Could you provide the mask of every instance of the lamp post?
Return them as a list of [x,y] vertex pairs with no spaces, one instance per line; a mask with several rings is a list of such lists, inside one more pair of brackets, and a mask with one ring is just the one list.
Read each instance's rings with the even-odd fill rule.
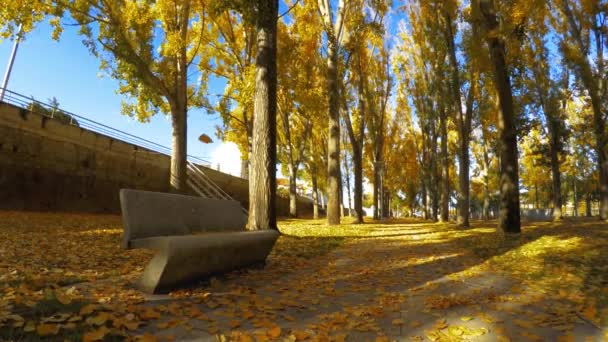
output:
[[16,55],[21,38],[22,32],[22,24],[20,24],[18,30],[17,36],[16,36],[11,54],[8,63],[6,71],[4,77],[1,90],[0,88],[0,103],[2,103],[4,98],[9,79]]

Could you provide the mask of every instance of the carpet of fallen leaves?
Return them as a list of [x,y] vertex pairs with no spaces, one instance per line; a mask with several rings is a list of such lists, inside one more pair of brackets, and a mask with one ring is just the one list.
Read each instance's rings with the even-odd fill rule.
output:
[[494,223],[475,222],[471,228],[463,229],[450,224],[435,224],[412,219],[329,227],[320,220],[286,220],[280,222],[281,235],[264,269],[237,271],[218,278],[212,278],[163,296],[146,296],[134,288],[133,284],[153,254],[145,250],[122,250],[120,246],[122,230],[120,217],[111,215],[47,213],[0,212],[0,340],[147,341],[199,338],[224,341],[374,340],[461,341],[489,338],[498,341],[588,340],[597,341],[608,340],[608,225],[592,219],[580,219],[526,224],[521,236],[509,238],[495,232]]

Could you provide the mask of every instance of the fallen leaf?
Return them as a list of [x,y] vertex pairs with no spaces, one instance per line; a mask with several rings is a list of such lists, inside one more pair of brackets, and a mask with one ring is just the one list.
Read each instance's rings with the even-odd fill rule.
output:
[[83,342],[88,342],[99,341],[103,340],[105,336],[109,331],[108,327],[103,326],[99,328],[99,329],[87,332],[83,335]]
[[60,330],[60,326],[56,324],[41,324],[37,326],[36,330],[39,336],[49,336],[58,334],[59,330]]

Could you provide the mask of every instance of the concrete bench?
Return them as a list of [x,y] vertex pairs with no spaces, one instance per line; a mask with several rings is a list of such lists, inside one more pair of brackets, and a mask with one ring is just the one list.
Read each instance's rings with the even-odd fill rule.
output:
[[148,293],[162,293],[206,276],[230,271],[252,265],[263,264],[279,235],[276,230],[244,231],[247,218],[238,202],[164,193],[121,189],[120,197],[124,230],[123,249],[144,248],[158,251],[144,271],[138,285],[141,290]]

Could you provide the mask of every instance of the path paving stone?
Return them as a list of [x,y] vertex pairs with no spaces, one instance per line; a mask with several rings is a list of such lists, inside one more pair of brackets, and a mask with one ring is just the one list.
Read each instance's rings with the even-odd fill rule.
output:
[[[222,336],[243,341],[267,339],[272,328],[280,327],[280,339],[293,340],[297,336],[316,336],[317,340],[380,341],[546,341],[602,341],[606,331],[578,317],[575,313],[565,314],[572,304],[558,300],[547,302],[545,294],[537,293],[497,270],[470,271],[484,262],[483,258],[463,250],[462,246],[429,234],[425,236],[425,225],[408,225],[390,232],[394,236],[359,239],[348,242],[328,254],[306,261],[299,268],[285,269],[285,265],[274,264],[271,259],[265,269],[235,274],[219,280],[205,289],[209,295],[194,306],[204,315],[204,319],[194,319],[163,330],[153,323],[141,329],[141,333],[149,333],[161,338],[171,337],[185,341],[215,341]],[[148,297],[149,305],[157,305],[154,297]]]

